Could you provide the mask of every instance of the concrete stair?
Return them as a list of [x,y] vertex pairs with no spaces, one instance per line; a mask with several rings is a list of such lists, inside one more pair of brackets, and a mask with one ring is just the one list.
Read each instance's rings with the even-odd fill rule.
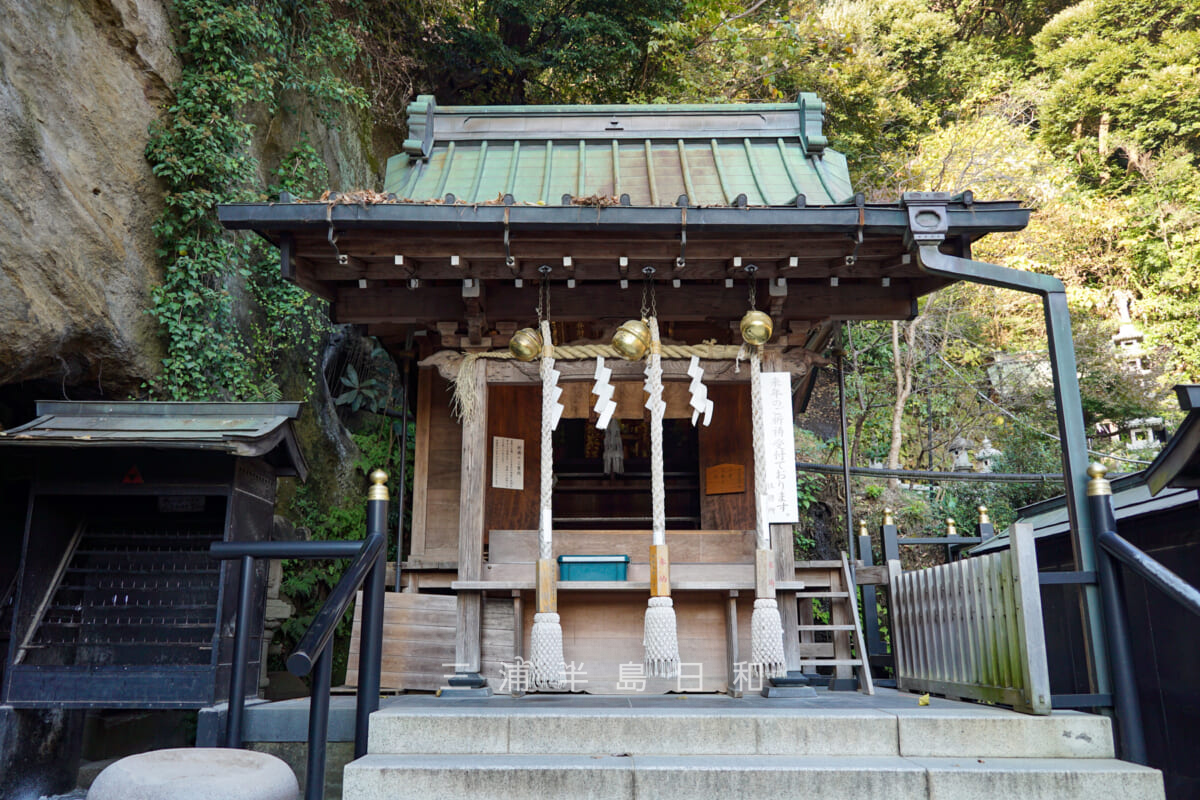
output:
[[1051,799],[1119,797],[1123,800],[1162,800],[1163,791],[1160,773],[1113,759],[1112,731],[1107,718],[1070,712],[1038,718],[989,707],[934,699],[929,706],[918,706],[914,696],[881,689],[875,697],[820,692],[817,701],[734,699],[717,696],[672,696],[630,699],[540,695],[516,700],[501,698],[470,704],[421,698],[391,704],[373,716],[369,754],[345,768],[345,800],[424,798],[543,800],[686,798],[821,798],[1011,798]]

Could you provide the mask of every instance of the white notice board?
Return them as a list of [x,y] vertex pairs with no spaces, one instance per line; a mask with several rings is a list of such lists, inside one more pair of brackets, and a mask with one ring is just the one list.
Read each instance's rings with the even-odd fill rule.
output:
[[492,484],[493,488],[523,491],[524,457],[525,442],[521,439],[493,436],[493,443]]
[[762,383],[763,440],[766,453],[766,486],[757,488],[755,493],[767,495],[766,523],[792,523],[800,521],[796,486],[795,449],[792,412],[791,377],[789,372],[762,372]]

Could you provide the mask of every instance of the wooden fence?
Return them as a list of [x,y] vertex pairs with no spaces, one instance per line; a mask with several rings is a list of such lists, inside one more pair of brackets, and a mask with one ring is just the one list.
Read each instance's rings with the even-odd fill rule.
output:
[[1014,709],[1035,714],[1050,714],[1051,702],[1036,557],[1031,525],[1019,524],[1010,529],[1010,550],[902,574],[898,561],[889,561],[891,605],[895,613],[897,688],[1011,705]]

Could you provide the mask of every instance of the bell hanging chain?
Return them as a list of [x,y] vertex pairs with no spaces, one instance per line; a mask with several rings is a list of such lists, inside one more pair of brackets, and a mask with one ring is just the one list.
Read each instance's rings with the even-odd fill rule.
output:
[[641,309],[641,318],[646,321],[652,317],[657,317],[656,298],[653,277],[656,272],[655,268],[650,265],[645,265],[642,270],[644,276]]
[[537,310],[537,317],[539,324],[543,321],[549,321],[550,317],[550,295],[549,276],[551,269],[550,265],[543,264],[538,268],[538,272],[542,275],[539,281],[539,290]]
[[754,264],[748,264],[745,268],[748,280],[748,292],[749,308],[752,310],[756,308],[756,281],[754,276],[759,268]]

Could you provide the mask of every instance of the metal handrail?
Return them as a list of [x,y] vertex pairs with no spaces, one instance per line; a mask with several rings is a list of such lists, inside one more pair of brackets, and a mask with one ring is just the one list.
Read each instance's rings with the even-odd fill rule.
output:
[[359,588],[373,567],[373,562],[385,542],[382,534],[372,534],[362,542],[357,556],[345,572],[315,616],[296,648],[287,660],[287,668],[294,676],[303,677],[311,672],[317,659],[328,645],[338,624],[352,603]]
[[1200,615],[1200,591],[1141,549],[1113,531],[1102,531],[1097,538],[1100,546],[1143,578],[1157,587],[1170,598],[1193,614]]
[[305,800],[323,800],[332,664],[331,642],[337,626],[361,586],[363,593],[360,644],[360,660],[355,713],[355,759],[366,755],[370,714],[379,709],[383,614],[386,562],[387,474],[378,470],[371,474],[373,485],[368,496],[367,537],[361,541],[291,542],[218,542],[211,545],[210,556],[219,560],[241,560],[241,571],[231,672],[225,747],[241,748],[249,645],[249,621],[253,612],[255,559],[334,559],[351,557],[355,558],[314,618],[288,662],[288,670],[299,677],[312,673],[307,750]]
[[279,541],[257,542],[216,542],[211,544],[209,553],[211,557],[220,560],[240,559],[246,557],[261,559],[330,559],[355,558],[363,548],[364,540],[338,541]]

